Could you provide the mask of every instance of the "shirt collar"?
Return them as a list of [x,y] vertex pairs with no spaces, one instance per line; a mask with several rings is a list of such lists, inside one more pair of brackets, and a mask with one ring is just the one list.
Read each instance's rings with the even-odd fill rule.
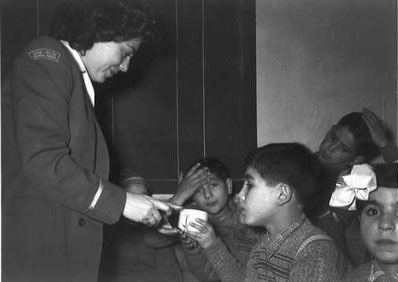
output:
[[71,48],[68,42],[66,41],[61,40],[61,43],[66,47],[73,57],[78,65],[81,72],[83,76],[83,78],[87,92],[90,98],[90,100],[93,106],[94,106],[95,102],[95,95],[94,88],[83,61],[79,54],[75,49]]
[[381,281],[384,281],[383,278],[392,278],[395,280],[387,280],[390,281],[398,281],[398,273],[388,274],[383,271],[378,264],[377,261],[374,260],[372,263],[371,268],[371,272],[369,278],[369,282],[373,282],[377,281],[377,279],[381,278],[380,282]]
[[283,230],[282,231],[271,236],[268,232],[267,235],[265,244],[269,245],[265,247],[270,251],[268,253],[271,258],[278,250],[284,241],[296,230],[305,222],[306,218],[307,217],[303,214],[298,216]]

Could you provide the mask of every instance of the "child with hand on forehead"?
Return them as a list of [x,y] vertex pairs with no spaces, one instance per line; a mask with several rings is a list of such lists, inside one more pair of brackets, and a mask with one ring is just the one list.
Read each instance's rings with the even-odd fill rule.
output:
[[271,144],[259,148],[249,155],[246,162],[245,183],[241,193],[241,206],[240,221],[248,226],[262,227],[264,231],[258,241],[251,250],[247,263],[238,260],[219,237],[212,224],[200,220],[191,224],[198,231],[188,231],[188,235],[199,242],[212,266],[223,282],[244,281],[248,282],[261,281],[335,281],[341,278],[345,270],[345,262],[335,246],[331,238],[318,228],[312,225],[303,212],[304,204],[314,190],[315,179],[318,163],[316,157],[303,145],[295,143]]
[[[246,262],[251,249],[258,239],[258,232],[255,230],[246,226],[239,221],[239,209],[232,197],[233,185],[228,168],[218,159],[210,157],[206,157],[197,162],[189,171],[184,178],[174,198],[170,202],[180,205],[188,199],[192,197],[193,203],[188,207],[205,211],[208,213],[208,220],[214,228],[213,230],[235,258],[242,263]],[[203,252],[203,248],[196,241],[189,237],[184,233],[182,236],[183,256],[188,268],[195,276],[199,281],[221,281]],[[205,178],[196,174],[198,170],[200,175],[205,175]],[[182,197],[177,195],[185,195],[185,199]],[[177,203],[174,199],[178,199]]]
[[[398,281],[398,179],[398,163],[373,164],[373,168],[367,165],[354,166],[351,176],[357,171],[356,176],[352,184],[336,188],[331,200],[331,204],[338,205],[343,207],[348,203],[357,211],[360,223],[360,231],[363,242],[373,259],[352,270],[344,277],[344,281],[349,282],[356,282],[368,281],[373,282]],[[360,181],[366,181],[365,185]]]

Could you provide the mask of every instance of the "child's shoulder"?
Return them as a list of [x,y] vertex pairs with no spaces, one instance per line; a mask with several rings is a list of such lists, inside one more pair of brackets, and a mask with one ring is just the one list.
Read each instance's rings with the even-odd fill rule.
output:
[[315,225],[307,218],[306,218],[302,225],[301,225],[297,231],[298,232],[293,233],[292,236],[295,236],[301,239],[301,241],[307,240],[309,238],[315,236],[324,238],[324,240],[333,240],[327,234],[327,233],[320,228]]
[[295,257],[298,257],[299,255],[303,255],[314,252],[318,254],[323,253],[332,255],[337,249],[331,237],[325,232],[311,223],[311,221],[307,218],[301,226],[294,232],[290,235],[288,239],[292,247],[295,251]]

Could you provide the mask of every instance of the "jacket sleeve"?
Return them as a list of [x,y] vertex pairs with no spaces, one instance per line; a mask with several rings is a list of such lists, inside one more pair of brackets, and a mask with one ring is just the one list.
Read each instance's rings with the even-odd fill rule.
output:
[[13,82],[12,87],[15,134],[24,176],[27,183],[34,188],[39,195],[81,213],[85,213],[93,218],[106,223],[112,223],[118,220],[124,207],[126,195],[124,191],[109,182],[104,181],[104,189],[94,209],[88,210],[100,183],[99,177],[86,168],[81,166],[72,157],[69,145],[70,137],[68,118],[70,111],[69,99],[74,86],[71,63],[62,54],[57,60],[43,59],[33,60],[26,52],[16,60],[13,71]]

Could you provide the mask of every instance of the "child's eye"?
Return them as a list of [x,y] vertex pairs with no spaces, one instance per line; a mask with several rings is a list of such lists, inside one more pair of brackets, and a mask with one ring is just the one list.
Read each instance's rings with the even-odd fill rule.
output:
[[379,211],[375,208],[370,207],[371,208],[367,208],[365,211],[365,213],[369,216],[375,216],[379,214]]

